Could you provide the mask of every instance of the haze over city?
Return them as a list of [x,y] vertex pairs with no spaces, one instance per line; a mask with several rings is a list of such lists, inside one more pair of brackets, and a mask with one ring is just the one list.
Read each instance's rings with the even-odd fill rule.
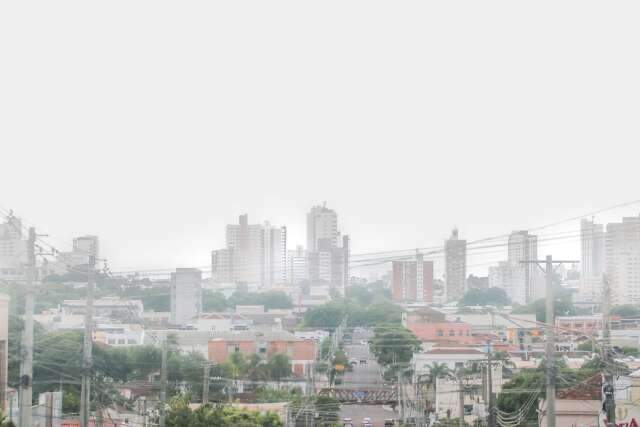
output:
[[136,0],[101,2],[1,2],[0,6],[0,427],[236,427],[564,427],[638,427],[640,418],[640,125],[639,2],[575,1],[387,2],[375,0],[184,2]]

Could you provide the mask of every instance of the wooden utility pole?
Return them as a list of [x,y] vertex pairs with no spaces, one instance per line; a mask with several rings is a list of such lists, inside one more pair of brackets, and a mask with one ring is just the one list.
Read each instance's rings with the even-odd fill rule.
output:
[[204,405],[208,404],[209,398],[209,393],[210,373],[210,369],[211,365],[207,362],[204,366],[203,388],[202,403]]
[[459,427],[465,427],[464,410],[464,388],[462,374],[463,374],[461,367],[457,372],[459,399]]
[[487,358],[488,362],[487,367],[487,379],[488,413],[488,427],[495,427],[494,402],[493,388],[492,384],[493,380],[492,375],[492,356],[491,341],[487,339],[487,349],[488,347]]
[[168,348],[167,337],[165,332],[162,344],[161,369],[161,378],[160,405],[160,411],[159,423],[160,427],[165,427],[166,412],[167,386],[167,368]]
[[[574,264],[580,262],[573,260],[562,260],[554,261],[551,255],[547,255],[545,260],[539,260],[521,261],[521,263],[533,263],[537,265],[545,275],[546,287],[546,324],[547,328],[545,352],[546,362],[546,413],[547,427],[556,427],[555,396],[556,385],[555,370],[555,297],[553,285],[553,276],[555,272],[554,264],[559,265],[565,263],[569,263]],[[539,265],[545,264],[544,269]]]
[[606,422],[608,426],[615,426],[615,384],[613,374],[611,355],[610,351],[611,347],[610,340],[610,319],[611,291],[607,277],[603,274],[603,293],[602,316],[603,320],[602,327],[603,335],[601,352],[604,369],[604,385],[603,389],[605,398],[604,407],[606,415]]
[[90,255],[88,262],[86,300],[86,304],[84,324],[83,359],[83,367],[81,388],[80,417],[80,421],[81,427],[89,427],[89,418],[91,402],[90,396],[91,390],[92,354],[93,313],[93,305],[95,282],[95,256]]
[[20,427],[32,427],[32,397],[33,355],[34,342],[33,331],[34,297],[34,282],[36,278],[35,253],[35,243],[36,235],[34,227],[30,227],[28,232],[25,294],[24,330],[22,336],[22,356],[20,368],[19,408],[19,421]]

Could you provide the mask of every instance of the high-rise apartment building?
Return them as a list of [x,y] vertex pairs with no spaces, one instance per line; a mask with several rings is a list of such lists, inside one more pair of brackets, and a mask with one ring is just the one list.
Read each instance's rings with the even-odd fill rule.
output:
[[178,268],[171,276],[170,287],[171,285],[171,313],[170,320],[173,325],[184,325],[191,324],[202,312],[202,274],[201,270],[194,268]]
[[466,240],[459,239],[458,229],[453,229],[450,238],[445,241],[445,299],[448,301],[453,301],[461,299],[466,291],[465,287],[466,275]]
[[530,234],[525,230],[512,232],[508,239],[508,263],[510,270],[509,286],[505,290],[512,301],[521,304],[526,304],[540,298],[544,297],[545,291],[537,265],[528,261],[537,260],[537,236]]
[[307,216],[307,239],[308,259],[309,279],[312,284],[322,282],[327,283],[343,294],[349,281],[350,240],[348,236],[341,236],[338,227],[338,220],[336,212],[328,208],[324,204],[320,206],[313,206]]
[[288,251],[287,264],[287,283],[298,284],[304,281],[308,280],[309,275],[308,268],[308,262],[307,253],[302,246],[297,246],[295,250]]
[[312,207],[307,216],[307,248],[308,252],[319,252],[324,242],[324,247],[337,247],[339,243],[338,219],[335,211],[328,208],[325,204]]
[[415,261],[392,261],[392,297],[395,302],[399,302],[412,303],[416,302],[433,303],[433,261],[424,261],[421,255],[417,255]]
[[601,224],[596,224],[591,220],[581,219],[581,272],[579,286],[579,299],[586,302],[596,302],[600,300],[602,293],[603,274],[605,267],[605,243],[604,226]]
[[19,279],[24,275],[23,266],[26,261],[27,249],[27,243],[23,234],[23,227],[20,219],[10,214],[4,223],[0,224],[0,279]]
[[258,284],[265,286],[286,282],[287,276],[286,262],[287,258],[287,232],[286,227],[273,227],[267,222],[263,224],[248,224],[248,217],[245,213],[239,217],[239,223],[227,225],[226,232],[226,248],[212,251],[212,271],[213,279],[218,282],[242,282]]
[[640,216],[636,217],[624,217],[621,223],[607,223],[605,238],[605,267],[606,275],[610,285],[612,296],[612,303],[618,304],[640,303]]

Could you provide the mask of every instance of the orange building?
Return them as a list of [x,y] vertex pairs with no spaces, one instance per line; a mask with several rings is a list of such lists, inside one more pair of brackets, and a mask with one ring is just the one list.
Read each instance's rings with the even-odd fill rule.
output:
[[301,339],[288,332],[282,331],[267,332],[245,331],[219,333],[208,342],[208,359],[217,363],[223,363],[231,354],[239,352],[246,356],[256,354],[267,359],[276,354],[285,354],[290,358],[293,376],[305,376],[316,358],[316,341]]

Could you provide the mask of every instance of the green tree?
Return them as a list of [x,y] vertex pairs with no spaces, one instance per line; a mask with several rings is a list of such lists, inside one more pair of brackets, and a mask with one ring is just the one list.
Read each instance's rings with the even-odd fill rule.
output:
[[293,307],[293,304],[289,296],[284,291],[270,291],[259,293],[240,291],[236,291],[228,300],[228,304],[230,307],[234,307],[238,305],[263,305],[267,309],[287,309]]
[[640,306],[629,304],[621,305],[611,307],[610,314],[619,316],[622,318],[640,318]]
[[441,378],[448,378],[453,376],[453,374],[445,363],[439,363],[435,362],[429,367],[428,374],[429,380],[429,384],[433,387],[434,395],[437,394],[437,380]]
[[285,354],[278,353],[272,356],[267,364],[268,371],[271,379],[276,381],[279,383],[281,379],[286,378],[291,376],[291,362],[289,357]]
[[220,292],[208,290],[204,290],[202,298],[203,308],[204,312],[218,312],[226,310],[229,306],[228,302],[224,295]]
[[346,309],[344,304],[334,302],[330,302],[321,306],[312,308],[304,313],[304,325],[310,327],[326,328],[329,329],[337,327],[343,319],[346,313]]
[[207,427],[211,426],[220,427],[281,427],[283,424],[277,415],[272,413],[263,414],[253,411],[242,410],[228,406],[214,406],[209,404],[200,406],[196,411],[189,408],[189,396],[179,395],[171,399],[166,419],[166,423],[167,427]]
[[314,404],[316,413],[320,414],[319,425],[333,425],[339,421],[340,404],[338,400],[334,398],[326,396],[318,396],[316,399]]
[[419,340],[408,330],[401,326],[392,326],[388,327],[378,327],[374,329],[374,336],[371,342],[370,348],[375,355],[378,362],[385,367],[390,368],[389,373],[392,374],[394,370],[401,368],[406,367],[411,360],[414,353],[420,350],[421,344]]
[[462,300],[457,304],[460,306],[484,306],[488,305],[497,306],[504,306],[510,304],[510,300],[507,295],[504,289],[493,287],[485,289],[471,288],[464,294]]
[[[546,312],[545,299],[539,299],[527,305],[514,307],[512,314],[535,314],[537,321],[544,322],[546,321]],[[557,296],[554,307],[556,316],[568,316],[580,314],[579,310],[575,307],[570,298],[566,293],[563,295]]]

